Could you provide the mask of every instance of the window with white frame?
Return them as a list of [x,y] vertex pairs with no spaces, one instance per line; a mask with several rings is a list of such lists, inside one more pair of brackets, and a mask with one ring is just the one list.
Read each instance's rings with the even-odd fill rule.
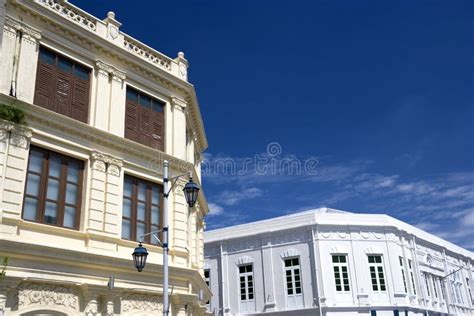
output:
[[386,290],[386,285],[383,266],[382,256],[380,255],[368,255],[368,259],[370,274],[372,285],[372,290],[376,292],[385,292]]
[[409,258],[408,261],[408,266],[410,273],[410,277],[413,290],[413,294],[416,295],[416,288],[414,276],[412,262]]
[[429,284],[428,275],[427,273],[423,273],[422,275],[425,282],[426,289],[426,293],[429,298],[431,296]]
[[350,287],[348,267],[347,256],[345,255],[332,255],[333,268],[336,288],[336,292],[350,292]]
[[439,277],[439,280],[441,292],[441,296],[444,302],[446,299],[446,295],[445,280],[444,282],[443,278]]
[[284,263],[287,298],[287,304],[289,308],[299,307],[303,305],[302,290],[301,275],[300,262],[298,257],[294,258],[288,258],[284,260]]
[[407,282],[405,273],[404,262],[402,257],[400,255],[399,260],[401,271],[403,281],[404,289],[405,293],[408,293],[407,286]]
[[[204,279],[206,284],[210,289],[210,271],[209,269],[205,269],[204,272]],[[207,300],[206,305],[209,305],[210,303],[210,301],[208,301]]]
[[470,281],[469,278],[466,278],[466,284],[468,291],[469,295],[469,299],[470,299],[472,303],[474,303],[473,299],[470,285]]
[[240,293],[240,299],[242,302],[249,301],[253,301],[254,299],[254,293],[253,270],[253,265],[251,264],[245,264],[247,265],[243,265],[239,266]]
[[431,275],[432,282],[433,286],[433,290],[434,296],[437,300],[438,297],[438,294],[436,281],[436,277],[433,275]]

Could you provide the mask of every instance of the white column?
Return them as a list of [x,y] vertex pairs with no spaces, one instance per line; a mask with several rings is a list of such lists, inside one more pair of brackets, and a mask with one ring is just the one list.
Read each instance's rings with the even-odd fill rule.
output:
[[173,118],[173,130],[172,128],[173,150],[172,155],[183,160],[187,159],[186,158],[186,117],[185,115],[186,101],[179,98],[172,98]]
[[104,155],[94,152],[91,156],[91,166],[90,170],[91,174],[91,183],[89,184],[90,192],[89,198],[90,198],[89,204],[88,219],[86,229],[90,231],[102,232],[104,228],[105,204],[106,180],[106,170],[107,168]]
[[19,32],[16,26],[20,25],[10,18],[6,18],[5,23],[2,29],[0,29],[3,35],[2,45],[0,52],[0,67],[2,74],[0,77],[0,93],[5,93],[3,94],[9,95],[10,93],[12,81],[14,58],[17,42],[17,37],[19,36]]
[[17,98],[29,103],[33,103],[36,79],[36,75],[38,62],[39,46],[39,41],[41,37],[40,32],[32,28],[22,24],[21,33],[22,33],[20,50],[19,53],[18,68],[16,81],[17,85]]
[[105,202],[104,225],[104,232],[115,235],[115,237],[120,238],[121,230],[121,225],[122,203],[123,198],[122,194],[123,184],[123,178],[121,170],[123,163],[121,160],[108,156],[106,160],[107,170],[105,188]]
[[275,310],[275,304],[274,275],[273,259],[272,248],[272,237],[271,232],[267,234],[262,234],[261,239],[262,246],[261,249],[261,253],[263,265],[263,271],[264,293],[264,311],[270,311]]
[[109,120],[110,106],[110,77],[109,73],[113,72],[113,68],[105,63],[97,59],[96,64],[96,87],[94,109],[94,120],[92,123],[94,127],[107,131],[109,126],[108,124]]
[[112,78],[111,83],[109,114],[109,126],[108,131],[120,137],[124,137],[125,126],[126,96],[125,73],[117,70],[114,70],[111,75]]

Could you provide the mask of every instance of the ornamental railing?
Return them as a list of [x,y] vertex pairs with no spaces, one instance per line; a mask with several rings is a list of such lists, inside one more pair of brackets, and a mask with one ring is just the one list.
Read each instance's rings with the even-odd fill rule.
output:
[[[184,80],[187,80],[187,62],[183,71],[183,65],[184,56],[181,60],[177,59],[172,59],[130,36],[120,31],[116,28],[112,37],[110,34],[110,28],[107,19],[103,21],[77,7],[65,0],[34,0],[34,2],[58,14],[72,22],[90,31],[103,38],[110,40],[123,49],[136,56]],[[115,15],[110,13],[113,20]],[[117,22],[118,26],[121,24]]]

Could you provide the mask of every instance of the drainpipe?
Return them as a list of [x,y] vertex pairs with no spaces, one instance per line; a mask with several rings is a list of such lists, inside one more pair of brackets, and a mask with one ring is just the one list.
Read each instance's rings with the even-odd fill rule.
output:
[[17,31],[17,33],[15,45],[15,51],[13,59],[12,77],[10,93],[10,96],[16,97],[17,93],[17,87],[18,67],[19,59],[21,47],[21,41],[22,35],[21,31]]

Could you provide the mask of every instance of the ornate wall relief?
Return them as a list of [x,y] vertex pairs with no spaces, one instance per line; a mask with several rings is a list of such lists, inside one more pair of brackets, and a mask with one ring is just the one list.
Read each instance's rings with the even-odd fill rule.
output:
[[296,257],[300,256],[300,251],[294,248],[290,248],[281,253],[280,256],[283,259],[287,258]]
[[34,305],[55,307],[53,306],[60,306],[70,310],[76,314],[79,310],[79,293],[75,288],[50,284],[23,283],[18,287],[17,300],[17,306],[19,310]]
[[246,256],[242,256],[240,257],[235,261],[236,265],[250,264],[254,262],[254,259],[252,257]]
[[159,297],[150,295],[142,294],[124,294],[121,300],[121,313],[143,312],[147,312],[152,311],[157,312],[162,311],[163,308],[161,299]]

